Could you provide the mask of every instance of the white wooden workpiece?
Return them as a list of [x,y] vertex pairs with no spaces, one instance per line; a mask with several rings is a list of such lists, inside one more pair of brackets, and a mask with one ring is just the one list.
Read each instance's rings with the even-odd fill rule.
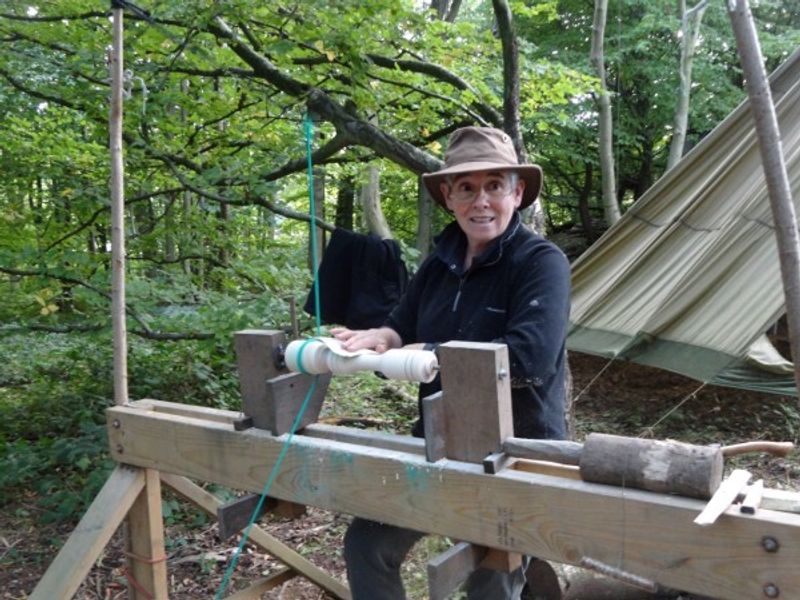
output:
[[[712,527],[700,528],[691,522],[705,505],[701,501],[507,469],[495,475],[484,474],[481,465],[448,460],[428,464],[424,456],[296,435],[270,493],[273,497],[453,537],[474,543],[573,564],[587,557],[672,587],[719,598],[741,599],[762,597],[764,586],[771,583],[787,597],[800,590],[800,515],[761,510],[753,516],[725,512]],[[236,433],[230,425],[213,419],[180,416],[128,406],[109,408],[109,420],[118,419],[120,427],[108,429],[114,459],[250,491],[261,490],[287,436],[274,437],[256,429]],[[779,542],[781,551],[768,554],[760,544],[766,535]]]

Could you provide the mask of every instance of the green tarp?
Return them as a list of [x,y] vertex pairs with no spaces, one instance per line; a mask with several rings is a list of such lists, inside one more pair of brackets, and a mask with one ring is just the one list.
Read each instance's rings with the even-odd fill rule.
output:
[[[569,349],[609,357],[617,357],[674,371],[704,382],[787,395],[796,395],[792,365],[777,353],[763,334],[786,311],[773,225],[762,165],[748,102],[740,106],[646,192],[604,236],[576,261],[573,267],[573,290]],[[798,49],[770,78],[795,207],[800,189],[800,53]]]

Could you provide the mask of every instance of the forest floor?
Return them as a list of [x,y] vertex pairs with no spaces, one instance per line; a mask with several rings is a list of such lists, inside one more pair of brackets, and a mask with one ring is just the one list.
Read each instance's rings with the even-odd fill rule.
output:
[[[592,431],[677,440],[698,444],[719,443],[726,444],[755,440],[800,441],[800,414],[793,399],[708,386],[701,387],[697,382],[659,370],[577,354],[572,354],[577,440]],[[37,525],[33,497],[23,497],[0,512],[0,599],[26,598],[75,524]],[[187,516],[166,528],[170,597],[175,600],[213,598],[238,540],[219,542],[216,525],[187,510]],[[345,580],[340,544],[349,518],[311,508],[305,517],[294,520],[270,520],[263,523],[267,530],[335,577]],[[127,597],[121,536],[119,532],[97,561],[75,598],[110,600]],[[784,458],[749,456],[726,462],[726,468],[746,468],[771,487],[800,490],[800,463],[795,456]],[[426,598],[425,563],[448,546],[446,540],[432,536],[421,541],[404,568],[404,579],[411,599]],[[252,580],[280,569],[280,563],[248,546],[239,561],[231,588],[240,589]],[[298,577],[262,597],[285,600],[322,600],[330,597],[310,583]],[[379,394],[385,396],[370,405],[375,417],[383,419],[381,403],[405,402],[404,413],[413,413],[407,389],[393,389],[389,381]],[[343,404],[333,405],[333,413],[348,409]],[[603,374],[587,388],[588,383],[605,367]],[[597,600],[601,597],[581,596],[582,600]]]

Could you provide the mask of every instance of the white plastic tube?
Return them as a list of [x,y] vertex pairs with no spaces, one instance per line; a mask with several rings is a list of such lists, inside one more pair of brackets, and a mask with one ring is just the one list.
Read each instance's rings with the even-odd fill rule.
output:
[[332,373],[336,375],[355,373],[361,371],[379,371],[388,378],[392,379],[421,382],[430,382],[435,378],[438,367],[438,360],[433,352],[421,350],[393,349],[381,354],[368,350],[350,352],[342,349],[339,341],[334,338],[325,338],[321,337],[289,342],[285,352],[285,360],[287,367],[290,371],[312,374]]

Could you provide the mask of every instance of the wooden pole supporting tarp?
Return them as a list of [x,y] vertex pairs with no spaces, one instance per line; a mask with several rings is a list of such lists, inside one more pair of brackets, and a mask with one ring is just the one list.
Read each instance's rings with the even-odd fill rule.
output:
[[[800,588],[800,515],[759,509],[755,515],[742,515],[736,506],[726,510],[712,527],[700,528],[692,522],[705,506],[705,501],[507,469],[488,475],[481,465],[452,460],[430,463],[421,455],[297,435],[293,438],[269,493],[272,497],[447,536],[488,547],[573,564],[592,559],[676,589],[734,600],[762,597],[764,586],[771,585],[789,595]],[[166,413],[167,403],[160,403],[158,410],[136,404],[108,409],[109,420],[119,425],[108,429],[113,458],[144,467],[158,466],[162,471],[254,492],[262,490],[264,480],[284,448],[286,435],[276,437],[256,428],[236,432],[222,413],[216,418],[207,407],[190,417],[188,405],[180,405],[181,414]],[[768,537],[778,543],[780,552],[766,552],[762,541]]]
[[774,224],[786,304],[786,310],[796,387],[800,392],[800,239],[777,119],[754,21],[747,0],[727,0],[729,14],[744,75],[764,169],[766,182]]
[[125,284],[124,196],[124,172],[122,146],[123,100],[123,10],[121,5],[112,0],[113,14],[113,31],[112,46],[109,57],[109,66],[111,74],[111,98],[109,120],[109,144],[111,164],[111,227],[112,249],[112,286],[113,366],[114,394],[115,403],[119,405],[128,403],[127,366],[127,336],[125,314],[126,307]]

